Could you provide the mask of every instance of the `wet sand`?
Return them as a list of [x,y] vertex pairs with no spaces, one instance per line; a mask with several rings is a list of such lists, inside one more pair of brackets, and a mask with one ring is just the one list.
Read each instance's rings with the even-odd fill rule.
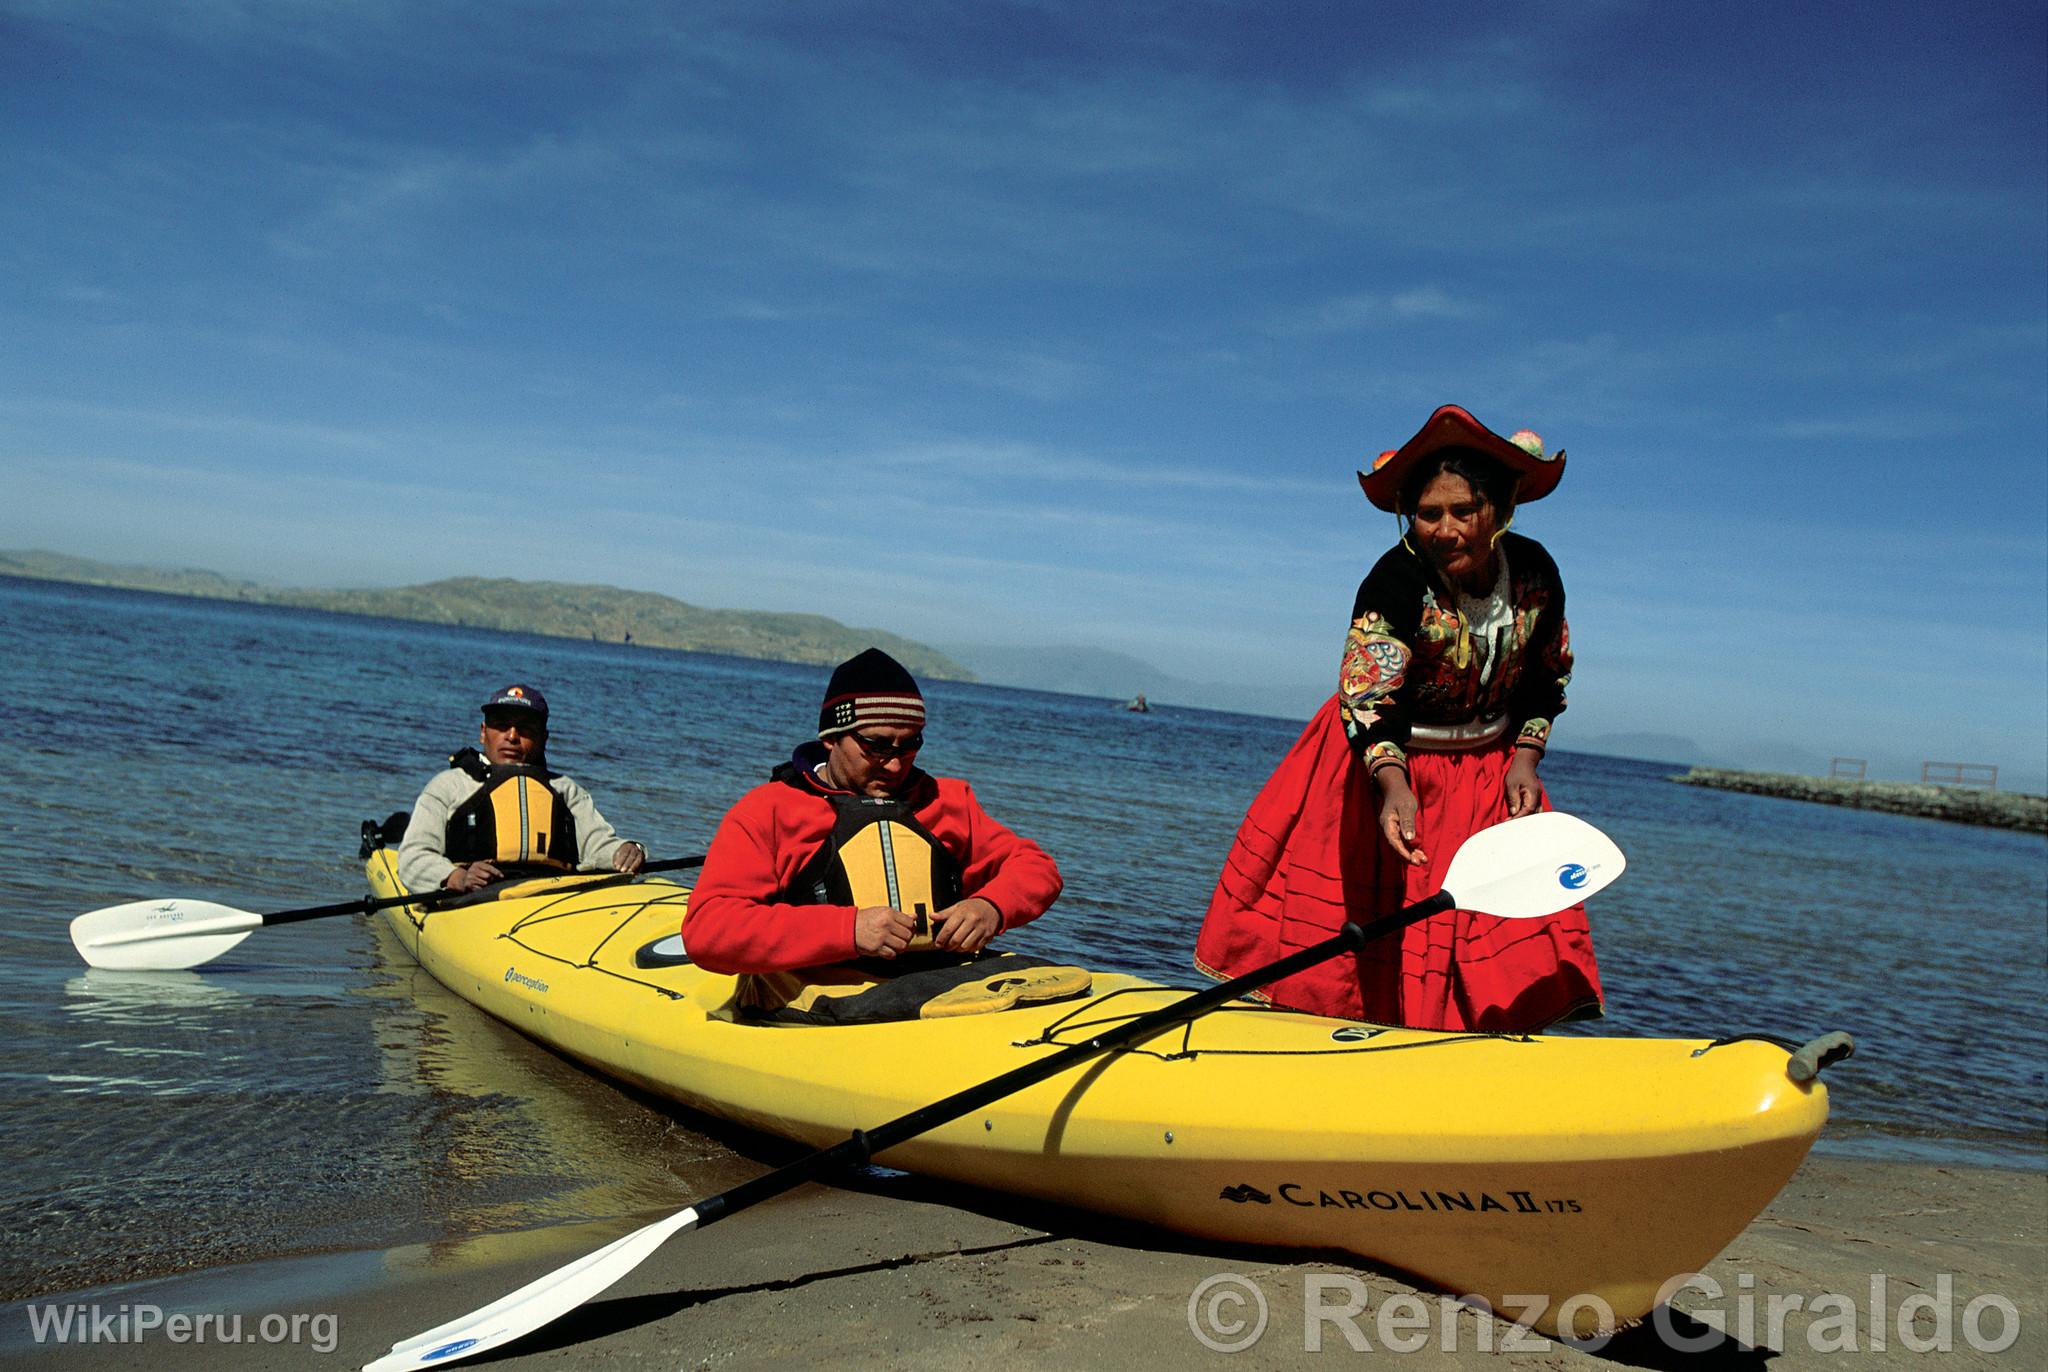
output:
[[[1816,1158],[1673,1306],[1597,1349],[1578,1349],[1480,1317],[1398,1280],[1336,1259],[1220,1246],[884,1173],[863,1174],[844,1187],[809,1186],[668,1244],[611,1291],[524,1342],[467,1365],[516,1368],[628,1367],[701,1368],[1056,1366],[1122,1372],[1172,1359],[1244,1369],[1344,1363],[1362,1352],[1418,1369],[1765,1368],[1786,1372],[1841,1364],[2023,1368],[2048,1367],[2048,1337],[2041,1331],[2048,1266],[2048,1174]],[[504,1235],[455,1247],[402,1249],[260,1264],[33,1303],[213,1315],[208,1343],[176,1342],[161,1328],[141,1342],[33,1343],[27,1302],[0,1307],[0,1364],[43,1369],[357,1367],[397,1341],[477,1307],[656,1214],[624,1223]],[[1212,1343],[1240,1343],[1253,1331],[1253,1289],[1268,1311],[1262,1335],[1232,1356],[1204,1345],[1190,1324],[1191,1297],[1211,1278],[1222,1278],[1194,1308],[1221,1317],[1202,1331]],[[217,1331],[236,1312],[248,1343],[222,1345]],[[300,1342],[254,1343],[265,1331],[283,1334],[300,1315]],[[1311,1299],[1331,1315],[1305,1322]],[[1339,1318],[1361,1296],[1364,1313]]]

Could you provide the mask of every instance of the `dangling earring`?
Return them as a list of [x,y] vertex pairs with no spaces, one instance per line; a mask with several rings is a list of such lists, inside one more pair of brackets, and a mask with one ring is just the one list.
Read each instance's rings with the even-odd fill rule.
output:
[[1397,513],[1397,526],[1400,530],[1400,544],[1413,555],[1419,557],[1420,555],[1410,542],[1408,535],[1412,531],[1413,523],[1412,518],[1404,523]]
[[1489,540],[1489,550],[1496,548],[1502,536],[1511,529],[1516,512],[1516,500],[1519,494],[1520,478],[1516,479],[1510,490],[1506,521],[1499,526]]

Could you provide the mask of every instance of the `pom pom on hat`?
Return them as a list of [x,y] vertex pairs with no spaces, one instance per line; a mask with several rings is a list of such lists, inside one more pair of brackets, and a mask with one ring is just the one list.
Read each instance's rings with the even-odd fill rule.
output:
[[921,730],[926,718],[920,689],[906,669],[892,657],[873,646],[836,667],[830,679],[821,709],[818,738],[826,739],[865,725],[900,725]]

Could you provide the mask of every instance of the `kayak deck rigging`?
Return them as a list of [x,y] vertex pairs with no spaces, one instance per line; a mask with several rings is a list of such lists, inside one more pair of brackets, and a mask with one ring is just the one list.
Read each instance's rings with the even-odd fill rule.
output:
[[[1271,1048],[1237,1047],[1195,1047],[1194,1036],[1206,1026],[1222,1026],[1234,1015],[1293,1016],[1321,1020],[1298,1011],[1252,1004],[1223,1007],[1200,1020],[1189,1021],[1180,1026],[1181,1047],[1171,1053],[1138,1046],[1126,1051],[1172,1061],[1210,1056],[1263,1057],[1289,1057],[1338,1056],[1442,1048],[1473,1041],[1532,1041],[1526,1035],[1467,1032],[1397,1040],[1385,1043],[1359,1042],[1355,1034],[1361,1028],[1369,1035],[1400,1032],[1400,1026],[1364,1025],[1332,1030],[1333,1043]],[[1195,994],[1201,988],[1147,985],[1117,988],[1083,1002],[1045,1026],[1036,1037],[1017,1042],[1018,1047],[1070,1046],[1158,1009],[1175,998]],[[1108,1002],[1124,997],[1156,998],[1157,1003],[1083,1020],[1074,1017],[1102,1009]],[[1339,1033],[1355,1037],[1338,1039]]]

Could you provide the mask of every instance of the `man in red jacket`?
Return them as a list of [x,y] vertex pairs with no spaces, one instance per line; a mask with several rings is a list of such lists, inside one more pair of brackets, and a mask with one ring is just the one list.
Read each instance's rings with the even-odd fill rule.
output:
[[751,974],[787,972],[864,958],[926,953],[955,960],[978,953],[996,934],[1034,919],[1054,903],[1062,884],[1055,862],[1041,848],[989,817],[965,781],[929,775],[914,766],[926,723],[923,697],[911,675],[888,654],[872,647],[835,668],[823,701],[817,742],[807,742],[731,809],[719,825],[691,898],[683,935],[692,960],[713,972]]

